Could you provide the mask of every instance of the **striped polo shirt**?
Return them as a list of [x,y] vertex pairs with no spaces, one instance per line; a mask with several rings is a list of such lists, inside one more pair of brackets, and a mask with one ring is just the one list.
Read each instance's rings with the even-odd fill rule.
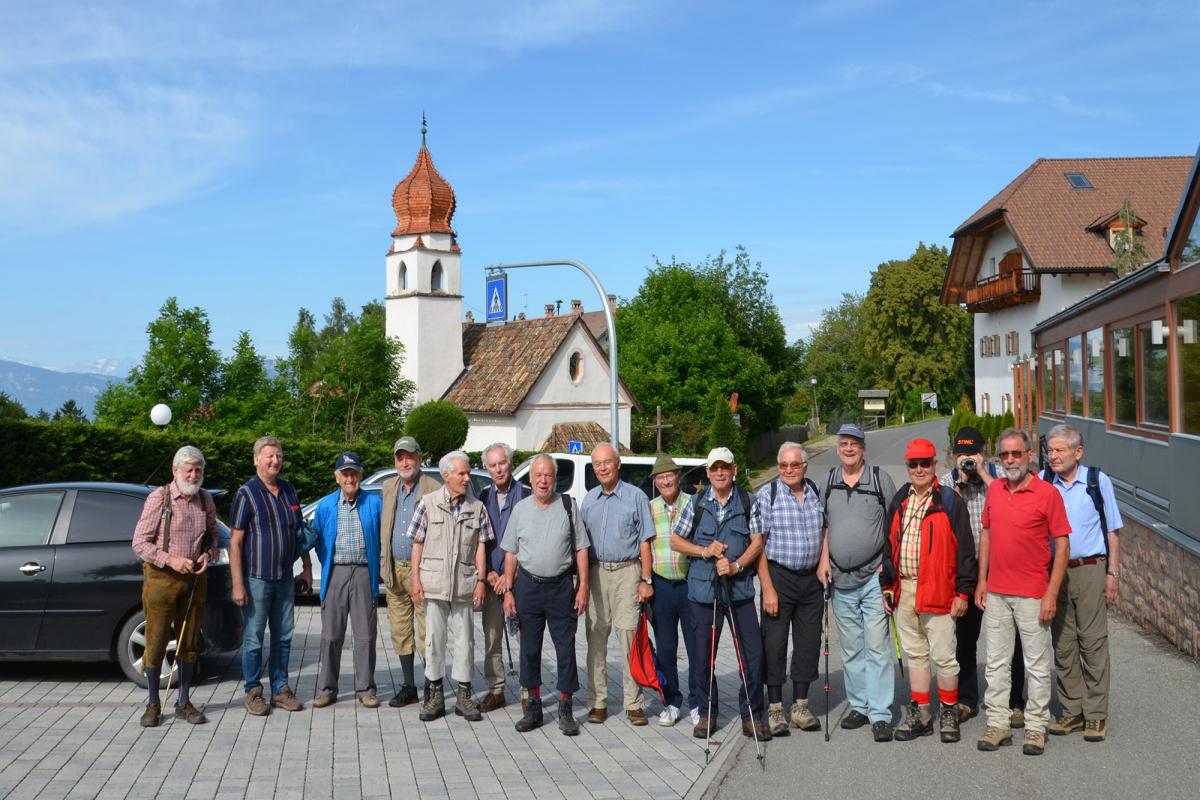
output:
[[243,568],[245,577],[266,580],[279,580],[292,577],[293,565],[297,556],[295,550],[295,533],[301,524],[300,504],[294,488],[287,480],[277,479],[278,497],[273,495],[257,475],[239,488],[233,500],[229,527],[246,531],[243,546]]

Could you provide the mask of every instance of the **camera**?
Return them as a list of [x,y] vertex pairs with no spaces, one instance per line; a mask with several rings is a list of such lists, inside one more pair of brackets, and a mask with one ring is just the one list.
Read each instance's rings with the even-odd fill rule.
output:
[[966,459],[963,459],[958,466],[965,472],[969,472],[973,473],[978,471],[978,463],[976,459],[970,458]]

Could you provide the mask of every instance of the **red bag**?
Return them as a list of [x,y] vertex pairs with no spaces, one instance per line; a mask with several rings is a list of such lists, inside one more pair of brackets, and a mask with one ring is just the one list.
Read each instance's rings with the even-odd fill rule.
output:
[[631,673],[637,684],[643,688],[657,690],[661,701],[665,702],[662,687],[666,678],[657,670],[654,646],[650,638],[647,607],[642,605],[629,656]]

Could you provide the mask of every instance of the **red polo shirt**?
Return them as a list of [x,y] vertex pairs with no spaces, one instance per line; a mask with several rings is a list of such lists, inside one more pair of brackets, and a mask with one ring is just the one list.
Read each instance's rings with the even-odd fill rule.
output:
[[989,531],[987,588],[989,592],[1041,599],[1048,585],[1051,557],[1051,538],[1068,536],[1071,531],[1061,493],[1034,473],[1031,480],[1023,487],[1014,492],[1004,478],[993,481],[987,493],[982,514],[982,527]]

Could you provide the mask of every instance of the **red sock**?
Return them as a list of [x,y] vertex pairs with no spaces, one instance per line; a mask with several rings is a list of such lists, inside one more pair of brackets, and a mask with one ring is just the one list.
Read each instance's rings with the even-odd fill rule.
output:
[[930,692],[922,692],[912,691],[911,695],[913,701],[920,705],[928,706],[930,702]]
[[541,687],[528,688],[527,692],[529,697],[532,698],[541,698]]
[[563,702],[570,701],[572,698],[572,694],[564,691],[559,691],[559,700]]
[[959,693],[957,688],[951,689],[946,689],[939,687],[938,691],[940,702],[942,706],[950,707],[955,706],[958,702],[958,695]]

